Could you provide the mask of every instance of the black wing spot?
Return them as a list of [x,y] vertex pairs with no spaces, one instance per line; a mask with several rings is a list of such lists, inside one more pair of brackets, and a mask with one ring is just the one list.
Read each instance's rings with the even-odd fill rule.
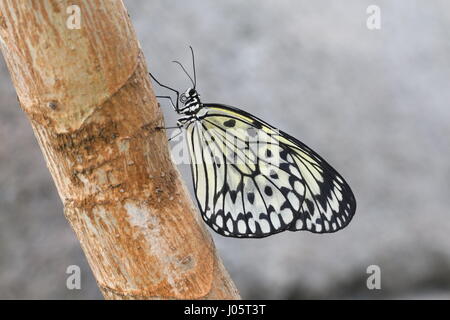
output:
[[248,194],[247,192],[247,198],[250,203],[253,204],[255,199],[255,194],[253,192],[249,192]]
[[264,191],[267,196],[271,196],[273,195],[273,191],[271,187],[270,186],[266,186],[264,190]]
[[255,120],[254,119],[252,123],[254,127],[258,129],[262,129],[262,126],[260,122]]
[[273,179],[279,179],[279,177],[275,170],[271,169],[270,173],[270,177]]
[[229,192],[232,202],[234,203],[236,202],[237,192],[235,191],[231,191]]
[[270,149],[266,149],[266,157],[268,158],[273,156],[273,155]]
[[313,202],[309,199],[305,199],[306,204],[308,209],[308,211],[310,214],[310,216],[314,215],[314,207],[315,207]]
[[284,150],[280,152],[280,155],[281,159],[285,160],[286,161],[287,161],[288,153],[288,151],[286,150]]
[[231,128],[235,126],[236,125],[236,121],[233,119],[231,119],[226,121],[225,120],[224,125],[227,127]]
[[287,163],[281,163],[279,167],[280,167],[280,169],[289,173],[290,173],[290,165]]
[[286,199],[289,194],[291,190],[285,187],[281,187],[280,190],[284,197],[285,197]]

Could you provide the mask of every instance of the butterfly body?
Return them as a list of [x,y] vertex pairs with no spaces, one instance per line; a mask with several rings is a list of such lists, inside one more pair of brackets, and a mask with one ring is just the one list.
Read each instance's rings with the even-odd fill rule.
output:
[[315,233],[332,233],[346,227],[353,217],[356,209],[356,202],[352,191],[341,175],[313,150],[295,138],[247,112],[237,108],[221,104],[202,103],[196,90],[195,67],[194,80],[188,75],[194,86],[180,95],[177,91],[160,83],[152,76],[159,85],[173,91],[177,94],[176,106],[168,96],[162,97],[170,99],[175,111],[183,116],[177,122],[179,128],[184,128],[189,151],[195,195],[203,219],[213,230],[224,236],[242,238],[262,238],[284,231],[306,230]]

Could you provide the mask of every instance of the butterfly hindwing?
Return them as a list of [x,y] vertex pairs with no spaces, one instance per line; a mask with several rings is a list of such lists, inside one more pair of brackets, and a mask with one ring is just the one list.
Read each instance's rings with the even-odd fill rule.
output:
[[348,225],[354,215],[356,208],[356,202],[352,191],[341,175],[316,153],[299,141],[283,132],[280,142],[287,144],[291,149],[305,183],[306,192],[304,201],[295,224],[291,226],[290,231],[307,230],[316,233],[329,233],[337,231]]
[[320,233],[336,231],[348,224],[353,215],[356,205],[352,192],[341,176],[318,155],[302,143],[251,115],[235,108],[217,104],[203,104],[207,114],[187,125],[187,137],[191,159],[191,166],[195,192],[202,216],[206,223],[220,234],[233,237],[263,237],[286,230],[307,230]]

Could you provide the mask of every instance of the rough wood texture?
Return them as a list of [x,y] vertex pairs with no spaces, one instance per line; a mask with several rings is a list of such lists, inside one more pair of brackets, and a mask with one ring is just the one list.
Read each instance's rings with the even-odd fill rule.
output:
[[[175,167],[170,159],[165,133],[154,129],[163,123],[162,115],[154,96],[141,50],[123,3],[119,0],[78,1],[54,0],[0,0],[0,44],[14,83],[21,106],[29,118],[65,208],[65,213],[80,242],[103,294],[107,299],[182,299],[189,298],[238,299],[239,294],[217,255],[211,238],[195,209]],[[66,25],[68,16],[66,10],[69,5],[79,5],[81,9],[81,29],[70,30]]]

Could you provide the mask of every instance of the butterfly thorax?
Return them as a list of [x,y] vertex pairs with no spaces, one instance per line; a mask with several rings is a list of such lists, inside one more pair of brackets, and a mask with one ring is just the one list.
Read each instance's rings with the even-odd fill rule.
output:
[[180,99],[180,101],[183,105],[183,107],[179,109],[178,113],[182,114],[189,115],[194,115],[202,108],[202,104],[200,100],[199,95],[195,89],[189,88],[185,91],[185,92],[181,94]]

